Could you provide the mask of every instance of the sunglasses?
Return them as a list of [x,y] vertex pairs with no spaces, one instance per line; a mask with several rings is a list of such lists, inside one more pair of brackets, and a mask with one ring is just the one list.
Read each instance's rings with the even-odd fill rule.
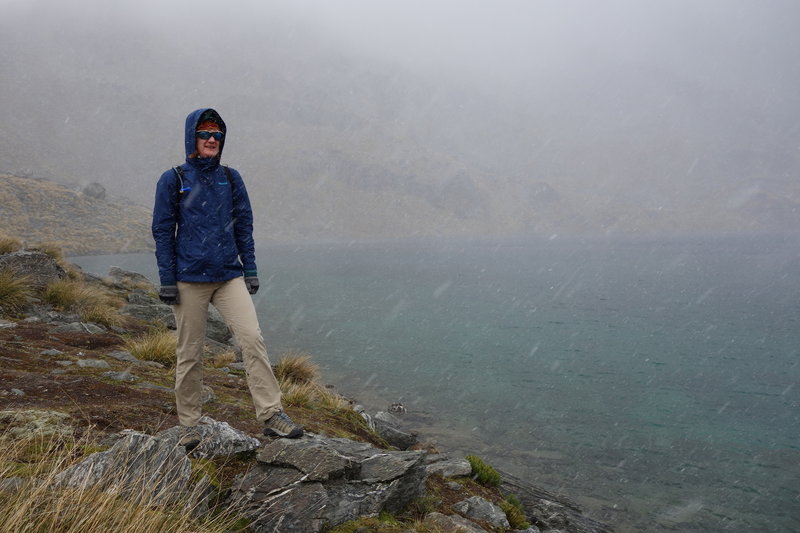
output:
[[214,131],[210,131],[202,130],[196,132],[196,137],[205,140],[209,139],[211,137],[218,141],[222,140],[224,136],[224,132]]

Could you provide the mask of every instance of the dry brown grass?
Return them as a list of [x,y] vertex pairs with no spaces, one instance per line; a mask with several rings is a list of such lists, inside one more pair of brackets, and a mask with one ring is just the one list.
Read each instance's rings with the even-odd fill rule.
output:
[[319,382],[319,366],[312,362],[312,357],[308,354],[300,352],[288,352],[280,360],[275,368],[275,374],[281,388],[283,401],[287,406],[302,407],[309,407],[314,405],[325,408],[336,409],[350,409],[352,406],[350,401],[329,389]]
[[208,364],[213,368],[222,368],[227,366],[236,361],[236,354],[231,350],[215,355],[208,360]]
[[101,287],[87,284],[81,281],[69,278],[50,283],[45,289],[44,295],[45,301],[57,309],[76,313],[86,322],[93,322],[110,326],[120,325],[122,319],[117,311],[120,304],[119,300],[113,297]]
[[63,255],[62,245],[56,242],[52,241],[48,241],[39,244],[34,247],[34,249],[38,250],[54,259],[57,263],[63,266],[65,262],[64,253]]
[[22,249],[23,245],[22,241],[14,237],[9,236],[0,234],[0,254],[11,253],[18,251]]
[[311,355],[301,352],[290,351],[282,356],[275,368],[275,375],[279,382],[301,384],[313,382],[319,379],[319,367],[312,360]]
[[[189,496],[169,504],[162,503],[155,492],[156,484],[147,479],[135,485],[143,489],[136,493],[137,504],[125,497],[121,490],[99,490],[85,485],[72,488],[58,487],[57,474],[85,457],[85,453],[97,449],[84,440],[78,441],[71,437],[39,436],[24,440],[1,439],[4,445],[0,447],[0,478],[9,478],[19,474],[19,459],[24,458],[33,465],[20,480],[15,490],[0,492],[0,531],[78,533],[104,533],[111,531],[122,533],[216,533],[230,530],[233,520],[223,514],[199,519],[196,500]],[[118,476],[118,471],[109,475]]]
[[5,315],[14,316],[24,309],[33,293],[26,277],[21,277],[15,272],[8,270],[0,270],[0,312]]
[[134,338],[128,339],[125,344],[125,349],[138,359],[157,362],[167,367],[171,367],[175,365],[176,359],[176,338],[174,333],[165,329],[152,329],[141,336]]

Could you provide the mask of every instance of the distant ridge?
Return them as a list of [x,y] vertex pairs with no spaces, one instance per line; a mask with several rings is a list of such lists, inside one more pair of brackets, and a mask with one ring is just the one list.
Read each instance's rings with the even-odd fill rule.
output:
[[145,207],[113,202],[105,198],[105,190],[95,183],[79,192],[47,179],[21,177],[0,173],[0,217],[2,221],[0,233],[19,239],[29,246],[45,243],[56,243],[68,255],[87,255],[109,253],[128,253],[149,251],[154,248],[150,231],[151,213]]

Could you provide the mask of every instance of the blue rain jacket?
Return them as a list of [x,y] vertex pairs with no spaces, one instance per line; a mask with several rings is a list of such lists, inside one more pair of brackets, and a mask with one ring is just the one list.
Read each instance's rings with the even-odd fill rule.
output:
[[175,285],[177,281],[190,282],[215,282],[226,281],[243,275],[256,276],[255,247],[253,236],[253,213],[243,180],[235,169],[230,168],[230,178],[219,162],[226,137],[221,140],[219,156],[212,158],[189,158],[195,151],[195,131],[201,117],[206,112],[215,113],[222,131],[226,133],[226,126],[214,109],[206,108],[194,111],[187,116],[185,127],[186,162],[181,165],[183,186],[174,168],[164,172],[158,181],[153,212],[152,231],[156,246],[156,256],[161,286]]

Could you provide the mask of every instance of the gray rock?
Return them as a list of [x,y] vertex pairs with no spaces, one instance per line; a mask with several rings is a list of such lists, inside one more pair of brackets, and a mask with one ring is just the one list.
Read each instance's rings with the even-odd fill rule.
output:
[[137,287],[133,290],[146,290],[155,291],[155,286],[148,278],[141,274],[123,269],[116,266],[111,266],[108,275],[112,282],[113,282],[120,288],[126,288]]
[[172,388],[159,385],[148,382],[141,383],[138,387],[146,389],[159,390],[172,393],[175,390]]
[[[253,452],[261,446],[260,441],[232,427],[225,422],[218,422],[207,416],[203,416],[195,428],[201,438],[201,442],[191,453],[192,457],[207,458],[229,456],[241,453]],[[176,426],[157,434],[160,439],[176,445],[180,437],[180,427]]]
[[382,450],[365,443],[307,434],[299,439],[279,439],[269,442],[257,455],[259,464],[234,484],[230,500],[246,516],[252,520],[251,527],[257,532],[293,530],[308,532],[320,532],[324,524],[336,525],[359,516],[375,514],[381,511],[398,512],[414,499],[424,494],[424,470],[421,452],[407,452]]
[[375,431],[375,425],[374,421],[372,417],[366,410],[363,405],[357,404],[353,406],[353,410],[357,413],[366,421],[369,428]]
[[50,371],[50,374],[55,375],[63,375],[67,373],[67,371],[63,369],[54,369]]
[[135,289],[127,295],[127,299],[128,303],[135,305],[150,305],[159,302],[158,298],[149,293],[142,289]]
[[[55,486],[110,491],[136,503],[145,505],[184,504],[189,505],[202,514],[207,508],[206,500],[209,495],[209,481],[205,477],[196,484],[192,485],[192,465],[184,448],[177,445],[181,428],[175,427],[153,436],[129,430],[122,431],[117,438],[111,439],[113,445],[109,450],[93,454],[81,462],[57,474],[54,478]],[[197,428],[203,439],[200,445],[192,452],[193,456],[212,457],[252,450],[261,443],[224,424],[204,416]]]
[[81,191],[84,195],[94,199],[103,200],[106,198],[106,189],[100,184],[96,182],[91,182],[82,188]]
[[212,306],[209,306],[209,311],[208,315],[206,336],[215,341],[225,344],[229,344],[232,336],[228,328],[218,310]]
[[61,366],[70,366],[74,364],[73,361],[67,360],[59,360],[55,363]]
[[174,316],[171,307],[156,300],[148,304],[128,304],[122,307],[119,312],[124,315],[148,322],[156,322],[162,324],[171,330],[176,328]]
[[11,393],[17,396],[25,396],[25,392],[20,389],[15,388],[11,388]]
[[[129,303],[119,310],[121,314],[133,317],[143,321],[160,323],[171,329],[177,329],[172,308],[154,297],[149,297],[142,293],[138,293],[135,297],[129,298]],[[208,339],[226,346],[230,345],[231,334],[227,326],[219,313],[213,306],[209,306],[206,335]]]
[[64,352],[62,352],[56,349],[46,349],[39,353],[42,355],[50,356],[54,356],[63,355]]
[[445,515],[437,512],[427,513],[423,521],[423,525],[427,526],[437,531],[445,531],[449,533],[487,533],[486,531],[463,517],[456,515]]
[[177,447],[175,442],[132,431],[126,429],[124,437],[116,442],[110,450],[93,454],[83,461],[57,474],[54,479],[56,486],[75,488],[113,491],[131,501],[148,505],[159,505],[175,503],[185,499],[189,486],[191,474],[191,463],[182,448]]
[[0,478],[0,493],[4,493],[9,494],[15,493],[23,487],[25,483],[24,479],[20,477],[13,477],[9,478]]
[[398,428],[401,423],[399,419],[390,413],[379,411],[372,417],[375,431],[385,440],[391,445],[396,447],[402,450],[406,450],[418,442],[418,438],[416,434],[405,432]]
[[114,351],[108,354],[111,357],[121,361],[130,362],[138,362],[139,360],[128,351]]
[[496,527],[509,528],[510,526],[504,511],[499,507],[485,499],[477,496],[473,496],[453,505],[453,509],[457,512],[462,514],[466,517],[472,519],[486,522]]
[[437,473],[445,477],[449,477],[470,476],[472,472],[471,464],[464,458],[455,458],[448,454],[443,453],[437,454],[430,454],[426,456],[426,471],[429,475]]
[[104,369],[111,368],[109,364],[106,361],[93,359],[80,359],[77,361],[77,365],[82,368],[99,368]]
[[207,385],[203,385],[202,389],[201,400],[202,404],[206,404],[216,402],[217,398],[212,388]]
[[14,328],[18,325],[14,322],[8,321],[1,319],[0,320],[0,329],[9,329]]
[[102,374],[102,376],[115,381],[130,382],[135,382],[141,379],[127,371],[114,372],[116,371],[110,371]]
[[4,254],[0,254],[0,270],[12,270],[20,276],[23,276],[29,280],[30,285],[38,289],[43,289],[52,282],[66,278],[66,272],[57,262],[54,258],[38,250],[27,250]]

